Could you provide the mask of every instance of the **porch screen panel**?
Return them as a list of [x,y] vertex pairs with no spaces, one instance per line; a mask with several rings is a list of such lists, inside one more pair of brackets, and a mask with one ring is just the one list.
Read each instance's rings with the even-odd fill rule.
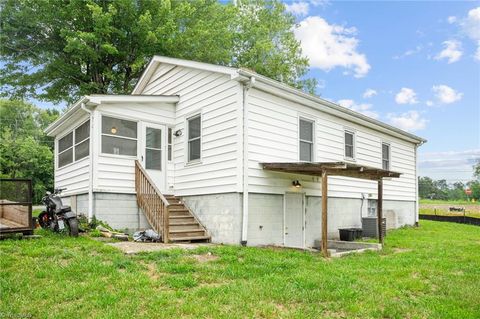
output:
[[133,156],[137,156],[137,122],[114,118],[106,116],[102,116],[102,153],[120,155]]
[[73,132],[70,132],[70,133],[58,140],[58,156],[57,160],[59,168],[69,164],[73,162]]
[[90,119],[83,124],[81,125],[76,129],[75,130],[75,161],[79,160],[88,156],[89,154],[89,148],[90,126]]

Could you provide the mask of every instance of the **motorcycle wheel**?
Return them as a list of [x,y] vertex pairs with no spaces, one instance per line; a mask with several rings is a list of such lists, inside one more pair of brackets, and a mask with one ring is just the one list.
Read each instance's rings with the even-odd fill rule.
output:
[[47,212],[41,212],[38,217],[38,222],[42,229],[49,229],[50,227],[49,218]]
[[74,237],[78,237],[79,232],[78,221],[76,218],[70,218],[72,219],[68,219],[67,221],[69,228],[69,232],[70,236]]

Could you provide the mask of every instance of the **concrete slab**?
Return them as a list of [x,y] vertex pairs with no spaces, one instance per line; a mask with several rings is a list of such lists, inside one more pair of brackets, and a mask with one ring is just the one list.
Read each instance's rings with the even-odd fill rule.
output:
[[115,242],[113,243],[107,243],[107,244],[120,250],[126,254],[135,254],[143,252],[152,252],[179,248],[181,249],[192,250],[201,247],[215,247],[215,244],[207,243],[174,243],[170,244],[158,243],[132,242]]

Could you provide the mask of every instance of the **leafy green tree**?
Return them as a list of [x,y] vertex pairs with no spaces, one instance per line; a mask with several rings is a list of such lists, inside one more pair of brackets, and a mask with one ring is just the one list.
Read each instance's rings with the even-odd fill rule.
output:
[[33,97],[54,102],[64,101],[71,102],[80,96],[93,93],[130,93],[149,59],[154,55],[163,55],[252,69],[259,73],[313,93],[315,86],[315,80],[304,78],[308,68],[308,60],[301,55],[299,43],[293,36],[294,17],[286,13],[284,6],[279,0],[245,0],[222,4],[215,0],[176,1],[160,0],[3,0],[0,4],[1,15],[0,32],[0,50],[4,64],[0,71],[0,84],[4,95],[11,97]]
[[477,161],[473,168],[474,168],[474,174],[473,172],[474,177],[478,180],[480,180],[480,159],[477,159]]
[[11,178],[31,178],[33,183],[34,195],[34,200],[37,204],[45,191],[53,188],[53,140],[45,135],[43,131],[48,125],[58,117],[58,112],[53,110],[43,110],[25,102],[19,101],[0,100],[0,176]]

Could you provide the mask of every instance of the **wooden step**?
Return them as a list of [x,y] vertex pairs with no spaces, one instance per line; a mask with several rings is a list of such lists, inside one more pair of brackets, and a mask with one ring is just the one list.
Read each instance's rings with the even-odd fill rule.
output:
[[191,237],[202,236],[206,236],[206,234],[204,230],[202,229],[198,229],[196,230],[170,230],[169,233],[169,238],[174,239],[178,238],[179,237]]
[[178,222],[174,223],[170,223],[169,225],[169,229],[170,231],[185,230],[195,230],[193,231],[199,230],[203,230],[203,229],[199,224],[198,222],[190,222],[184,223],[186,222]]
[[169,220],[169,224],[179,222],[196,222],[193,216],[170,216]]
[[180,237],[170,238],[170,241],[175,242],[183,241],[187,242],[194,241],[208,241],[211,239],[210,236],[204,235],[202,236],[192,236]]

